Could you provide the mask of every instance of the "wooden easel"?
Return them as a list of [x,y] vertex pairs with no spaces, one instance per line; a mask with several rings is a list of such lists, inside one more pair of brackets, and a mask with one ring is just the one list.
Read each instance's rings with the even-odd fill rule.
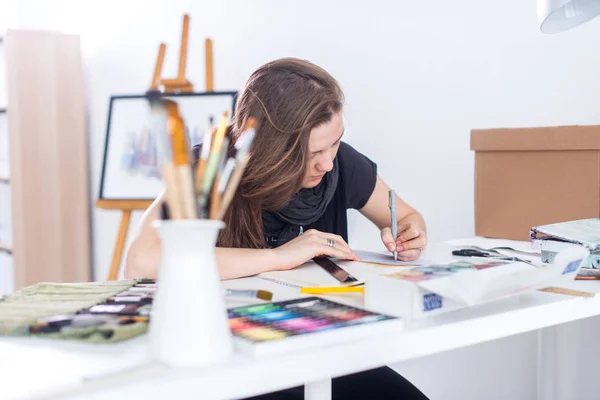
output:
[[[166,51],[166,46],[163,42],[159,46],[158,54],[151,83],[149,90],[160,90],[161,84],[164,88],[163,93],[194,92],[193,84],[185,77],[186,71],[188,38],[189,28],[189,15],[185,14],[183,20],[178,73],[177,77],[173,79],[161,79],[162,68]],[[136,210],[145,210],[152,204],[153,200],[116,200],[98,199],[96,202],[96,207],[109,210],[121,210],[121,219],[115,244],[108,277],[108,281],[117,279],[129,227],[132,212]],[[206,92],[213,92],[213,53],[212,40],[208,37],[205,41],[205,64]]]
[[117,279],[118,274],[127,235],[130,223],[131,215],[132,211],[137,210],[145,210],[152,204],[152,200],[114,200],[98,199],[96,202],[96,207],[108,210],[121,210],[121,219],[112,257],[110,268],[108,276],[108,280],[113,280]]
[[[190,92],[194,91],[193,85],[186,77],[187,53],[189,30],[189,15],[185,14],[183,18],[183,22],[178,69],[178,74],[176,78],[166,79],[161,79],[162,68],[167,46],[163,43],[160,44],[153,77],[150,90],[159,90],[162,84],[165,93]],[[206,92],[213,92],[213,53],[212,40],[209,38],[205,38],[205,62]]]

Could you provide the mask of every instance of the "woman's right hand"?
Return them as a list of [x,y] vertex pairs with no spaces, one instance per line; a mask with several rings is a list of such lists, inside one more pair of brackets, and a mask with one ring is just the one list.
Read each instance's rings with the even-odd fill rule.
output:
[[[301,265],[315,257],[324,256],[336,257],[342,259],[354,261],[360,261],[359,257],[351,249],[341,236],[312,229],[305,232],[292,240],[281,246],[272,250],[278,259],[278,270],[289,270]],[[335,243],[335,247],[328,247],[328,239],[332,239]]]

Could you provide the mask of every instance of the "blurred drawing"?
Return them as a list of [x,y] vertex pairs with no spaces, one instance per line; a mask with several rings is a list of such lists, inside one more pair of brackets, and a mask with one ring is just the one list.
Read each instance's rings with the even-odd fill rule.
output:
[[[144,126],[139,132],[129,130],[126,134],[125,144],[121,158],[121,168],[131,175],[140,174],[148,178],[160,179],[160,167],[158,163],[155,137],[148,126]],[[208,123],[206,127],[198,126],[191,127],[192,134],[190,136],[190,127],[186,126],[186,130],[190,147],[201,144],[206,130],[211,131],[214,127],[214,116],[210,114]]]
[[[156,198],[163,189],[157,156],[156,139],[149,126],[150,110],[147,98],[143,95],[111,97],[100,189],[99,199],[130,200],[150,200]],[[181,114],[185,122],[190,148],[202,142],[205,132],[213,129],[215,123],[226,110],[232,115],[237,92],[212,92],[210,93],[197,93],[165,94],[164,97],[177,102]]]

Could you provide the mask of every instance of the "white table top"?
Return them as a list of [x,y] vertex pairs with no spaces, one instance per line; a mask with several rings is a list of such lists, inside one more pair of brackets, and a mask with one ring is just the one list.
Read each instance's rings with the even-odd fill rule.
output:
[[[600,296],[587,298],[540,292],[532,292],[520,296],[424,319],[409,325],[401,333],[385,334],[358,341],[266,358],[253,359],[238,353],[220,365],[202,368],[172,369],[151,360],[146,336],[111,345],[99,345],[26,338],[0,338],[0,398],[74,398],[97,399],[164,398],[170,395],[176,398],[239,398],[299,385],[309,382],[394,363],[600,314]],[[298,290],[255,278],[246,278],[224,282],[225,286],[235,288],[259,288],[273,291],[275,301],[298,297]],[[600,281],[572,281],[569,288],[600,293]],[[430,259],[448,259],[448,247],[440,245],[432,247],[423,257]],[[331,298],[353,304],[362,304],[361,295],[350,294]]]

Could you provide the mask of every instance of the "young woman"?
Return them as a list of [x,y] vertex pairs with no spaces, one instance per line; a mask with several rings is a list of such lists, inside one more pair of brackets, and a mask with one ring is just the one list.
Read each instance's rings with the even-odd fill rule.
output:
[[[266,271],[292,269],[319,255],[334,256],[349,260],[359,260],[348,244],[347,209],[357,209],[380,229],[382,242],[390,252],[397,250],[399,259],[407,261],[417,259],[427,243],[425,224],[420,214],[400,198],[396,198],[398,235],[395,239],[391,234],[388,192],[389,188],[378,175],[375,163],[341,140],[344,134],[342,90],[334,78],[322,68],[302,60],[288,58],[266,63],[253,73],[240,93],[236,104],[232,127],[227,131],[233,145],[249,117],[256,118],[257,132],[250,150],[250,158],[238,190],[224,219],[226,225],[219,235],[216,257],[221,279],[229,279],[253,275]],[[408,382],[387,367],[339,378],[333,381],[334,398],[423,399],[424,395]],[[151,222],[160,216],[161,195],[144,214],[137,234],[127,252],[125,277],[156,277],[160,260],[160,240]],[[293,398],[301,389],[274,393],[271,398]]]

